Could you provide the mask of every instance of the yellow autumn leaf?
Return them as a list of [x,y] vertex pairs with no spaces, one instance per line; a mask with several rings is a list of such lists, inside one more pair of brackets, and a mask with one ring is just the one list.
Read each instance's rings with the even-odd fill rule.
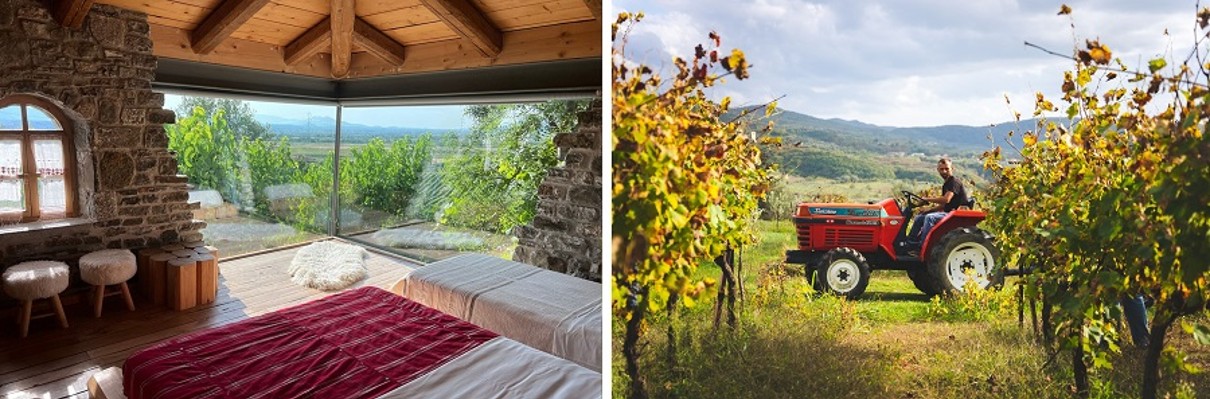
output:
[[1102,65],[1107,65],[1111,61],[1112,55],[1111,51],[1108,46],[1102,44],[1097,41],[1088,41],[1087,44],[1089,56],[1095,62]]

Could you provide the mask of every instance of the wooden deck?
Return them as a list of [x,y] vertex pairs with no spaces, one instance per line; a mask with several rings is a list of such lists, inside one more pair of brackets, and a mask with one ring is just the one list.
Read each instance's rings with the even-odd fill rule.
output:
[[[19,339],[16,323],[0,322],[0,398],[87,398],[86,380],[95,372],[103,368],[120,365],[132,352],[159,341],[188,332],[229,323],[323,297],[331,294],[298,286],[292,283],[285,271],[298,248],[282,250],[221,262],[220,289],[215,303],[180,312],[176,312],[136,297],[136,312],[128,311],[119,296],[107,297],[102,318],[93,318],[87,303],[65,303],[70,328],[61,330],[53,316],[32,321],[28,338]],[[368,260],[369,278],[351,288],[368,285],[387,288],[417,266],[401,259],[372,252]],[[41,302],[34,306],[36,315]]]

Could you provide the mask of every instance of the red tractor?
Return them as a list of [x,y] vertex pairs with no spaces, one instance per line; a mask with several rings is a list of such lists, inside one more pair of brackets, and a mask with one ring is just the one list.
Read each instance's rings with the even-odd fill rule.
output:
[[908,222],[913,220],[913,210],[929,203],[916,194],[903,190],[903,204],[893,198],[867,204],[839,203],[799,203],[794,217],[799,249],[787,251],[787,263],[804,264],[806,277],[813,280],[816,290],[844,296],[851,299],[858,297],[866,290],[872,269],[904,270],[919,290],[930,296],[948,292],[960,292],[971,278],[982,288],[1003,283],[1004,274],[998,262],[1000,252],[994,244],[992,236],[975,226],[987,216],[981,211],[967,209],[973,207],[973,198],[967,205],[949,213],[929,231],[917,252],[907,244]]

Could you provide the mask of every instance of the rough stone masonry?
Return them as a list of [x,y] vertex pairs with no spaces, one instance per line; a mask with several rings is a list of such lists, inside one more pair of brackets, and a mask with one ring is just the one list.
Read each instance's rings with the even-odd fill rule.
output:
[[0,270],[31,258],[67,261],[73,268],[74,277],[77,258],[88,252],[106,248],[139,248],[184,240],[200,240],[202,224],[193,222],[185,180],[179,176],[175,159],[168,149],[163,124],[175,122],[173,112],[163,109],[164,96],[151,91],[157,61],[153,54],[146,15],[105,5],[94,5],[80,29],[65,28],[56,23],[43,2],[32,0],[0,0],[0,98],[15,94],[39,96],[63,108],[75,131],[78,197],[81,225],[0,234]]
[[538,202],[536,216],[530,225],[516,227],[515,234],[519,240],[513,259],[519,262],[530,264],[597,282],[601,282],[602,232],[601,210],[602,180],[602,108],[598,98],[590,108],[579,115],[578,126],[575,131],[556,135],[554,139],[564,166],[551,169],[538,189]]

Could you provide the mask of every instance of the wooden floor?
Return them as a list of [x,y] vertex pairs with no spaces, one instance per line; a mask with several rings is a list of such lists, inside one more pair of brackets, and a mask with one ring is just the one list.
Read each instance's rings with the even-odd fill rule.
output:
[[[65,304],[70,328],[60,329],[54,317],[37,319],[31,324],[29,338],[19,339],[16,322],[0,322],[0,398],[87,398],[86,382],[91,375],[100,369],[120,365],[132,352],[159,341],[191,331],[222,325],[323,297],[332,294],[297,286],[290,281],[285,271],[298,248],[294,248],[220,262],[220,288],[216,303],[179,312],[152,305],[144,299],[136,297],[136,312],[128,311],[119,295],[107,297],[102,318],[93,318],[87,303]],[[417,265],[392,257],[372,252],[368,261],[369,277],[352,288],[368,285],[386,288],[411,271]]]

